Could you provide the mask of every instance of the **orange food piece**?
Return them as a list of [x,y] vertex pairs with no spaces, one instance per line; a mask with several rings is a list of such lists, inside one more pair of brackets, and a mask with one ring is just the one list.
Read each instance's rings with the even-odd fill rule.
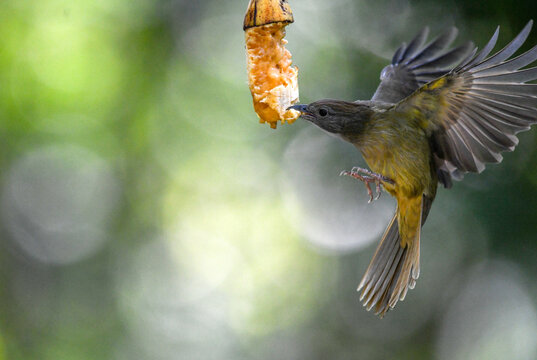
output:
[[292,123],[299,117],[300,113],[294,110],[287,110],[288,107],[298,102],[299,98],[298,81],[298,69],[292,66],[291,53],[284,47],[287,42],[284,38],[286,25],[293,20],[291,14],[291,21],[280,21],[271,23],[269,18],[264,25],[253,25],[245,29],[245,33],[247,52],[247,65],[249,86],[253,99],[254,109],[258,115],[261,123],[268,122],[272,128],[276,128],[278,120],[282,123]]

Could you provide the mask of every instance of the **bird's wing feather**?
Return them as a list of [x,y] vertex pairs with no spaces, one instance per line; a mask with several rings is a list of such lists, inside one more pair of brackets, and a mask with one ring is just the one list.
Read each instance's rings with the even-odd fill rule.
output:
[[453,27],[449,29],[428,44],[424,46],[428,33],[427,26],[407,45],[403,43],[393,56],[391,64],[385,67],[380,76],[381,82],[371,100],[392,103],[397,103],[411,94],[421,86],[447,73],[467,57],[474,48],[473,43],[469,42],[451,50],[447,50],[457,35],[457,29]]
[[537,67],[522,68],[537,61],[537,46],[516,57],[509,59],[525,41],[531,29],[531,20],[511,43],[494,55],[487,57],[494,46],[498,35],[498,29],[483,50],[440,78],[424,85],[413,94],[396,105],[394,110],[404,112],[412,118],[420,121],[420,125],[431,137],[431,142],[440,178],[447,186],[452,178],[459,180],[463,172],[483,172],[486,163],[499,163],[502,159],[501,152],[513,150],[518,143],[517,133],[529,129],[531,125],[537,122],[537,84],[525,84],[537,78]]

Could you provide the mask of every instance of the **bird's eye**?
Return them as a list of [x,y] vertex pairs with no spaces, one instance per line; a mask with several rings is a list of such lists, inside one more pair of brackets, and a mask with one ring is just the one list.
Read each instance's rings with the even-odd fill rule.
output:
[[323,117],[328,115],[328,111],[326,109],[322,108],[320,109],[319,110],[319,115]]

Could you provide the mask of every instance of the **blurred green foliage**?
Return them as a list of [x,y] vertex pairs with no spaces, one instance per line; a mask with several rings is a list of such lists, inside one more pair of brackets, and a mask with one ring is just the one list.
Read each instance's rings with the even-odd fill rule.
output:
[[[537,138],[535,130],[520,135],[520,146],[499,165],[489,166],[482,175],[469,175],[449,191],[441,190],[422,234],[422,274],[416,289],[382,321],[361,308],[355,289],[395,204],[386,196],[368,207],[362,186],[338,176],[340,170],[362,163],[355,149],[299,122],[273,130],[257,123],[246,81],[244,38],[241,26],[247,1],[119,0],[52,0],[26,1],[2,0],[0,8],[0,359],[455,359],[537,359],[537,287],[532,278],[537,270]],[[403,1],[291,1],[296,22],[288,28],[289,47],[300,70],[301,102],[322,98],[367,99],[374,92],[380,71],[398,45],[427,24],[435,35],[450,24],[459,27],[461,41],[471,38],[481,47],[499,23],[502,29],[499,44],[506,44],[536,12],[535,1],[519,1],[515,5],[500,1]],[[534,32],[523,50],[537,43]]]

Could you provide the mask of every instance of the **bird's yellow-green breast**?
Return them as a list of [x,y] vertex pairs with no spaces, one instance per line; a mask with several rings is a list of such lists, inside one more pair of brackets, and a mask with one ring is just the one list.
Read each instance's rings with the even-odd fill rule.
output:
[[395,185],[384,183],[386,190],[395,196],[402,195],[409,197],[421,196],[422,194],[433,195],[436,189],[437,180],[431,165],[431,152],[428,137],[420,125],[420,119],[408,112],[402,113],[393,109],[382,113],[375,114],[370,121],[362,139],[357,146],[362,153],[365,160],[372,171],[379,173],[393,180]]

